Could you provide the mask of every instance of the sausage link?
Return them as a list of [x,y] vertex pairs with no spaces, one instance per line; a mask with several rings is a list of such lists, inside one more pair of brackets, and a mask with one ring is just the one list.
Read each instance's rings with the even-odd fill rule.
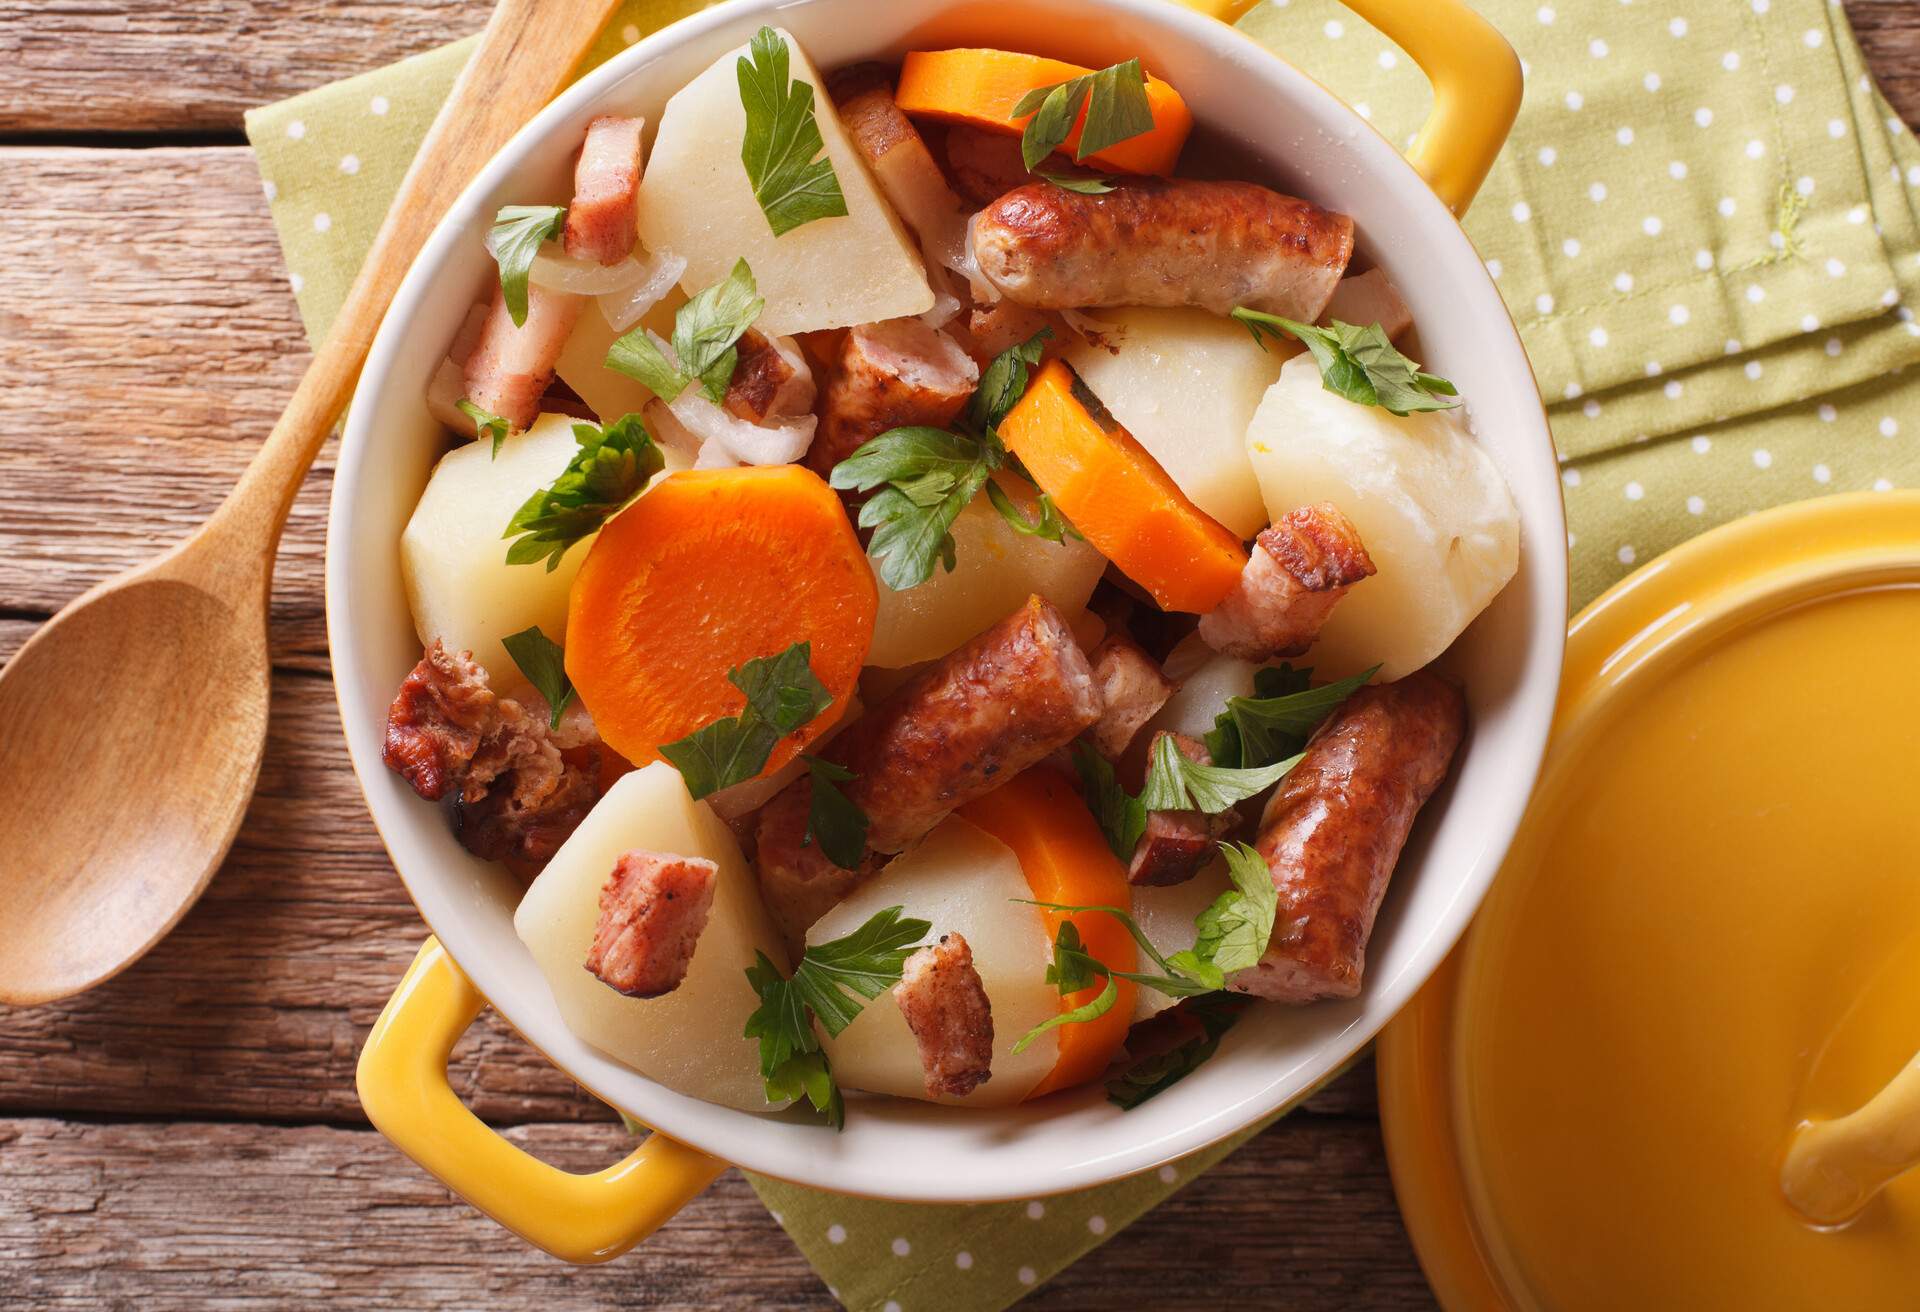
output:
[[885,856],[905,849],[954,811],[1066,745],[1098,719],[1102,707],[1090,667],[1062,615],[1037,595],[1011,615],[919,673],[837,736],[821,755],[855,773],[842,792],[869,817],[868,856],[856,871],[837,867],[804,837],[811,777],[797,779],[763,808],[757,830],[758,868],[764,898],[781,929],[797,941],[810,925],[875,871]]
[[1268,864],[1279,898],[1273,935],[1260,963],[1229,977],[1231,990],[1291,1003],[1356,996],[1360,989],[1368,939],[1395,865],[1419,810],[1444,777],[1466,729],[1465,702],[1458,687],[1423,670],[1397,682],[1361,688],[1317,731],[1301,761],[1284,779],[1263,813],[1257,849]]
[[1197,306],[1222,315],[1239,305],[1311,323],[1324,311],[1353,253],[1352,219],[1247,182],[1143,179],[1121,182],[1105,193],[1086,196],[1045,182],[1018,187],[990,203],[971,221],[971,245],[984,276],[1009,299],[1034,308],[1057,309],[1115,306]]

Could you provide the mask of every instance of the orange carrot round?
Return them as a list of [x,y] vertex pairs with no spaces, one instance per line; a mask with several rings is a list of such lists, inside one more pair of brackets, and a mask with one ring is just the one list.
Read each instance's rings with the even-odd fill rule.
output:
[[[1030,91],[1072,80],[1094,70],[1065,62],[1017,52],[980,47],[907,53],[894,97],[901,111],[1009,135],[1020,135],[1031,115],[1014,116],[1014,106]],[[1192,116],[1181,96],[1170,85],[1148,75],[1145,87],[1154,125],[1151,130],[1087,157],[1086,164],[1131,173],[1165,175],[1171,173],[1192,127]],[[1084,106],[1064,146],[1069,151],[1077,147],[1086,112]]]
[[1075,395],[1076,377],[1057,359],[1043,366],[999,428],[1000,435],[1075,527],[1126,576],[1146,589],[1164,610],[1204,613],[1214,608],[1234,586],[1249,557],[1237,536],[1197,507],[1137,440],[1102,411],[1097,416]]
[[[959,815],[1007,845],[1017,857],[1035,900],[1073,905],[1101,905],[1131,910],[1131,886],[1072,780],[1055,769],[1039,765],[958,811]],[[1110,1065],[1127,1037],[1134,1009],[1136,984],[1121,978],[1113,1007],[1095,1020],[1056,1027],[1060,1051],[1055,1066],[1027,1097],[1034,1097],[1094,1080]],[[1112,969],[1132,971],[1137,968],[1137,946],[1120,921],[1102,912],[1043,912],[1050,941],[1063,920],[1073,922],[1089,954]],[[1063,1012],[1094,1000],[1104,986],[1104,982],[1061,999]]]
[[565,649],[566,672],[608,746],[636,765],[662,759],[657,748],[742,709],[746,698],[727,678],[729,670],[807,640],[812,670],[834,697],[833,706],[776,745],[765,772],[776,770],[840,718],[871,643],[877,603],[874,576],[837,496],[820,477],[798,466],[679,471],[665,478],[601,529],[572,586]]

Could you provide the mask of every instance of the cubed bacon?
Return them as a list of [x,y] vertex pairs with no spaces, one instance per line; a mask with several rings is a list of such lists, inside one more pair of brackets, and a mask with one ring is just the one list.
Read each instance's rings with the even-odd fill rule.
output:
[[985,365],[1002,352],[1028,340],[1041,331],[1051,326],[1051,320],[1042,312],[1003,299],[990,305],[974,308],[968,313],[967,328],[974,358]]
[[812,372],[797,343],[790,337],[770,338],[751,328],[737,342],[737,365],[725,395],[724,408],[735,417],[751,423],[766,425],[810,413],[817,393]]
[[856,326],[846,337],[834,372],[823,392],[820,424],[805,463],[823,477],[864,443],[883,432],[901,426],[945,427],[954,420],[969,399],[979,379],[979,367],[949,336],[913,317]]
[[651,998],[670,993],[682,983],[711,912],[718,866],[709,859],[635,850],[621,854],[599,896],[599,915],[584,967],[614,990],[632,997]]
[[436,639],[402,683],[389,711],[382,760],[426,800],[453,798],[456,835],[470,851],[484,858],[542,865],[578,824],[597,797],[596,772],[564,759],[545,722],[512,698],[499,697],[489,689],[486,672],[465,653],[451,653]]
[[496,287],[479,339],[464,366],[467,399],[484,410],[507,419],[516,430],[528,427],[539,414],[541,400],[552,380],[554,368],[585,302],[583,296],[529,285],[528,310],[524,322],[516,328],[508,312],[501,289]]
[[1379,325],[1389,339],[1396,338],[1412,327],[1413,317],[1403,298],[1378,268],[1343,279],[1336,287],[1319,323],[1328,325],[1335,320],[1360,326]]
[[958,933],[950,933],[910,955],[904,963],[901,981],[892,993],[917,1042],[929,1096],[964,1097],[989,1080],[994,1034],[990,1003],[967,941]]
[[1104,709],[1089,734],[1096,750],[1110,759],[1118,759],[1138,732],[1178,690],[1179,684],[1167,676],[1147,652],[1124,633],[1110,633],[1093,651],[1090,662]]
[[611,266],[630,256],[637,238],[637,197],[642,174],[642,143],[643,119],[601,115],[589,123],[575,173],[575,192],[564,223],[564,244],[567,254]]
[[[1238,812],[1231,808],[1215,815],[1193,810],[1158,810],[1149,812],[1145,829],[1129,863],[1128,874],[1131,884],[1161,886],[1179,884],[1191,879],[1209,862],[1221,838],[1238,823]],[[1198,764],[1211,764],[1211,755],[1202,741],[1184,734],[1170,735],[1185,758]],[[1168,731],[1159,731],[1154,738],[1155,745]]]
[[1204,641],[1217,652],[1251,661],[1303,654],[1309,649],[1336,603],[1357,583],[1377,571],[1354,525],[1333,504],[1322,504],[1295,509],[1262,531],[1237,584],[1217,608],[1200,619],[1199,631]]

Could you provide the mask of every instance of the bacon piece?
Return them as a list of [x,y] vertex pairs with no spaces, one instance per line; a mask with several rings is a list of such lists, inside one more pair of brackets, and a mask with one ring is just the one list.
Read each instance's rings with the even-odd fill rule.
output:
[[962,197],[973,206],[986,205],[1009,191],[1033,181],[1022,159],[1020,138],[956,125],[949,128],[945,145],[949,173]]
[[868,72],[873,66],[856,66],[849,78],[833,80],[834,99],[843,124],[891,206],[926,247],[938,251],[951,247],[956,253],[964,241],[965,211],[915,127],[894,101],[893,88],[884,71]]
[[737,342],[737,364],[725,396],[724,408],[735,417],[754,424],[767,425],[811,412],[816,393],[813,374],[797,344],[791,337],[770,338],[751,328]]
[[805,462],[824,477],[865,442],[892,428],[906,426],[946,427],[958,416],[979,380],[979,367],[951,337],[913,317],[856,326],[847,335],[821,399],[819,427]]
[[1167,677],[1150,655],[1123,632],[1110,633],[1089,656],[1095,684],[1104,707],[1100,717],[1089,732],[1095,749],[1110,759],[1118,759],[1141,727],[1151,719],[1179,688],[1179,683]]
[[[1193,810],[1160,810],[1149,812],[1145,829],[1129,862],[1128,877],[1131,884],[1162,886],[1180,884],[1194,877],[1210,860],[1220,839],[1238,823],[1238,810],[1231,808],[1215,815]],[[1182,755],[1196,764],[1211,764],[1211,756],[1202,740],[1176,733],[1171,735]],[[1154,744],[1169,731],[1162,730],[1154,735]]]
[[968,314],[967,331],[975,359],[985,365],[1002,352],[1029,339],[1039,332],[1052,326],[1052,321],[1043,313],[1004,299],[987,306],[972,309]]
[[1205,643],[1223,654],[1254,662],[1308,651],[1333,608],[1352,586],[1377,571],[1353,524],[1334,506],[1326,503],[1294,509],[1262,532],[1236,586],[1214,610],[1201,618],[1198,629]]
[[929,1096],[964,1097],[990,1079],[994,1032],[990,1004],[967,941],[958,933],[950,933],[910,955],[904,962],[902,980],[891,992],[917,1042]]
[[1319,321],[1323,326],[1335,320],[1359,326],[1379,325],[1389,339],[1397,338],[1413,326],[1413,318],[1409,307],[1381,270],[1373,269],[1343,279],[1336,287]]
[[436,638],[402,684],[389,710],[382,760],[426,800],[455,799],[455,832],[464,846],[483,858],[544,864],[596,801],[595,771],[564,759],[545,722],[515,700],[492,693],[484,670],[465,653],[452,654]]
[[505,306],[503,292],[497,286],[477,343],[463,367],[467,398],[482,409],[505,418],[516,430],[528,427],[539,414],[541,399],[548,389],[556,363],[584,305],[584,296],[528,285],[528,309],[524,323],[516,328]]
[[642,143],[643,119],[602,115],[589,122],[575,172],[575,192],[564,222],[564,246],[567,254],[611,266],[630,256],[637,239],[637,197],[642,174]]
[[634,998],[655,998],[671,992],[683,982],[713,903],[717,866],[709,859],[635,850],[620,854],[599,898],[599,916],[584,967],[609,987]]

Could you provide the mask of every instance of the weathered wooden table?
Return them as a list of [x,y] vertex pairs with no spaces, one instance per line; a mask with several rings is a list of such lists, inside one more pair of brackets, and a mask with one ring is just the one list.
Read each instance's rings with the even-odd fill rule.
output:
[[[278,1307],[309,1300],[398,1307],[814,1307],[829,1303],[825,1290],[736,1174],[730,1174],[634,1255],[603,1269],[571,1269],[530,1250],[450,1196],[368,1128],[352,1091],[357,1047],[425,932],[368,822],[345,757],[328,673],[320,572],[331,458],[324,455],[297,502],[281,553],[273,600],[274,716],[260,790],[229,861],[198,908],[143,962],[96,992],[57,1006],[0,1013],[0,1306]],[[0,177],[9,252],[0,285],[0,661],[65,600],[182,534],[215,506],[277,414],[305,363],[305,348],[240,122],[243,109],[399,58],[479,27],[485,11],[477,0],[0,0]],[[1432,1303],[1394,1208],[1365,1064],[1032,1299],[1037,1307],[1183,1306],[1414,1307]],[[574,1170],[605,1164],[625,1150],[622,1128],[496,1020],[476,1025],[455,1057],[456,1084],[478,1113],[541,1156]],[[1883,85],[1909,119],[1920,121],[1920,2],[1847,0]]]

